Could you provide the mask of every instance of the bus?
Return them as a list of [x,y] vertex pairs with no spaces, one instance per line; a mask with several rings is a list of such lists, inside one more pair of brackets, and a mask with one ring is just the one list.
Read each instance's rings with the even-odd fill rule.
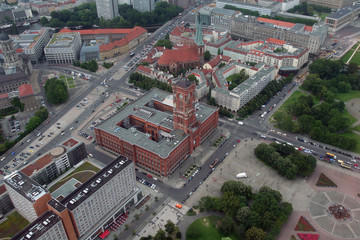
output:
[[326,153],[326,156],[327,158],[336,159],[336,156],[334,154],[330,153]]
[[345,163],[343,163],[342,162],[341,167],[351,170],[351,166]]

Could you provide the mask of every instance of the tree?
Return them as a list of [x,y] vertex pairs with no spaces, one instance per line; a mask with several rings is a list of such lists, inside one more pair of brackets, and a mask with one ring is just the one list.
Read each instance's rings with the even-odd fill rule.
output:
[[166,233],[163,229],[159,229],[157,233],[156,234],[153,239],[156,240],[166,240]]
[[22,112],[24,109],[25,104],[21,102],[19,98],[18,97],[14,97],[11,101],[11,104],[16,108],[17,108]]
[[170,40],[165,39],[161,39],[154,45],[157,47],[164,47],[168,49],[171,49],[172,47],[172,42],[171,44]]
[[165,225],[165,230],[170,236],[175,230],[175,224],[171,221],[169,219]]
[[211,97],[210,96],[210,100],[209,98],[208,104],[212,106],[216,106],[216,102],[215,98]]
[[241,224],[245,224],[251,211],[252,210],[248,207],[247,206],[240,208],[237,213],[236,218],[237,222]]
[[194,74],[192,74],[187,77],[190,81],[195,82],[196,82],[197,85],[199,81],[198,80]]
[[219,231],[223,233],[225,235],[229,235],[233,232],[234,228],[234,222],[232,218],[228,216],[225,216],[220,222],[218,226]]
[[177,239],[181,239],[182,235],[180,231],[179,231],[177,232],[176,233],[176,237]]
[[358,70],[358,64],[353,62],[351,62],[350,64],[349,62],[348,69],[349,74],[353,74],[357,72]]
[[48,19],[44,16],[40,19],[40,24],[44,26],[48,24],[49,23]]
[[250,198],[252,194],[252,190],[251,186],[248,186],[242,183],[243,182],[230,181],[226,181],[222,186],[221,191],[222,193],[229,192],[234,194],[238,196],[244,196],[249,199]]
[[211,55],[209,51],[205,51],[204,54],[204,59],[205,61],[209,61],[211,59]]
[[264,240],[266,236],[265,232],[261,229],[256,227],[252,227],[246,231],[245,236],[245,240]]
[[55,104],[58,104],[66,102],[68,98],[68,92],[66,86],[64,82],[55,78],[51,79],[48,79],[45,84],[44,89],[45,87],[45,91],[46,97],[48,102]]

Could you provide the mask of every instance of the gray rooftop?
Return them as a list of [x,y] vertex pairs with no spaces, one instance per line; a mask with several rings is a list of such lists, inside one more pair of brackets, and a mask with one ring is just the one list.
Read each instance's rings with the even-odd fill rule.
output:
[[[120,111],[96,127],[97,128],[117,137],[133,145],[136,145],[142,148],[157,154],[162,158],[166,158],[178,145],[188,137],[182,130],[173,130],[173,117],[172,113],[158,110],[153,107],[151,103],[156,101],[172,107],[173,105],[173,94],[154,88],[137,100],[129,104]],[[127,118],[131,115],[139,117],[146,121],[158,126],[162,126],[169,130],[171,137],[163,138],[158,142],[151,139],[151,135],[144,133],[133,126],[126,128],[116,125]],[[203,122],[218,109],[201,103],[195,103],[196,113],[196,117],[198,121]]]
[[62,219],[56,214],[52,211],[48,211],[42,215],[37,219],[22,230],[15,235],[15,236],[10,239],[14,240],[20,240],[37,239],[44,234],[57,223]]
[[3,179],[5,179],[6,187],[10,187],[21,195],[30,202],[34,203],[37,200],[43,196],[47,193],[48,193],[46,189],[45,189],[35,181],[30,178],[21,172],[17,171],[14,171],[14,172],[8,175]]
[[133,162],[123,156],[119,156],[119,157],[115,159],[109,164],[94,175],[74,191],[66,197],[60,201],[63,206],[66,206],[70,211],[74,209],[87,199],[99,189],[101,188],[115,176]]
[[335,12],[328,15],[327,18],[338,19],[340,19],[350,14],[354,11],[358,10],[360,7],[360,5],[356,4],[357,5],[341,8],[339,9]]

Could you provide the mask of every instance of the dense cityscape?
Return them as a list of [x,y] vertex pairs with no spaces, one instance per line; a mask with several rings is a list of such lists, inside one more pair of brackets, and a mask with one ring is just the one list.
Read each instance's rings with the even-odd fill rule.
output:
[[356,0],[58,0],[0,0],[0,239],[79,240],[115,239],[154,240],[272,240],[321,240],[360,239],[360,71],[360,1]]

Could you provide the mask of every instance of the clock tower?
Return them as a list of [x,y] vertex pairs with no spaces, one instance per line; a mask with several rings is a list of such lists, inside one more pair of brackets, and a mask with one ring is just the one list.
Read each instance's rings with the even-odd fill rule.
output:
[[173,115],[174,129],[179,129],[183,130],[187,134],[192,134],[193,130],[192,129],[196,127],[197,121],[196,122],[195,97],[195,92],[196,84],[190,81],[186,78],[181,78],[173,87],[173,95],[174,93],[173,102]]

